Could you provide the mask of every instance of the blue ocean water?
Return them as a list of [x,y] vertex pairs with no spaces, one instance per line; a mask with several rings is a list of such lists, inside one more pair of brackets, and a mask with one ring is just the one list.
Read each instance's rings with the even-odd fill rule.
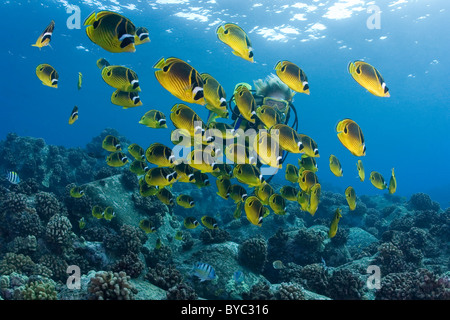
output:
[[[340,119],[351,118],[361,126],[366,139],[367,155],[363,158],[367,173],[375,169],[389,179],[391,168],[395,168],[399,195],[408,196],[416,192],[427,192],[445,208],[450,198],[449,143],[449,43],[449,1],[375,1],[380,9],[380,29],[369,29],[365,23],[373,13],[367,13],[368,1],[280,1],[275,4],[268,1],[228,1],[164,1],[95,1],[80,1],[81,23],[93,10],[105,8],[118,11],[132,19],[136,25],[146,26],[150,32],[151,43],[139,47],[135,53],[112,54],[92,43],[86,35],[83,26],[78,29],[68,29],[67,22],[73,12],[66,13],[67,1],[2,1],[2,27],[7,29],[14,24],[14,36],[9,37],[0,54],[9,75],[1,79],[2,101],[0,137],[4,138],[7,133],[44,138],[48,144],[83,147],[104,128],[112,126],[131,141],[147,146],[156,141],[168,141],[168,132],[151,130],[137,123],[145,111],[155,108],[168,114],[172,106],[179,101],[160,86],[155,77],[153,66],[160,58],[174,56],[187,61],[200,72],[210,73],[220,82],[230,98],[235,84],[264,78],[274,72],[273,67],[280,60],[290,60],[302,67],[309,79],[311,95],[296,94],[294,102],[299,114],[299,132],[309,135],[318,143],[321,156],[318,160],[320,181],[342,191],[349,185],[355,185],[358,194],[372,194],[381,192],[367,183],[359,183],[356,178],[356,159],[341,145],[336,136],[335,125]],[[142,89],[143,106],[125,110],[110,103],[111,88],[103,82],[95,63],[102,56],[112,63],[128,66],[138,72]],[[347,62],[362,59],[380,69],[391,93],[390,99],[375,97],[357,84],[347,72]],[[256,63],[252,64],[233,55],[230,49],[218,40],[214,30],[220,22],[234,22],[246,29],[252,42]],[[60,78],[58,90],[42,86],[34,71],[39,63],[49,63],[57,69]],[[30,46],[52,18],[56,24],[50,47],[40,49]],[[340,160],[345,173],[341,178],[334,177],[327,167],[329,154],[335,154]],[[76,125],[68,126],[67,119],[74,105],[79,107],[79,119]],[[79,92],[76,87],[78,71],[83,73],[83,86]],[[287,161],[296,165],[297,155],[290,154]],[[199,115],[206,118],[207,112],[196,106]],[[24,23],[14,23],[19,16]]]

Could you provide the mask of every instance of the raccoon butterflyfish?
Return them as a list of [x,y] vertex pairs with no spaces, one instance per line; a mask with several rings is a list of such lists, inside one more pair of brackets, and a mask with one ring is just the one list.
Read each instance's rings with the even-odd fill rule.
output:
[[126,52],[136,52],[135,41],[136,28],[130,20],[123,16],[117,13],[109,11],[101,11],[97,13],[93,12],[88,16],[84,22],[84,26],[87,26],[86,33],[91,41],[106,50],[113,53]]
[[217,80],[209,74],[203,72],[201,75],[204,83],[203,87],[204,97],[206,103],[205,107],[209,110],[216,113],[220,117],[224,118],[228,118],[228,107],[226,98],[226,94],[223,88]]
[[262,164],[265,164],[275,168],[281,168],[282,166],[281,162],[282,158],[283,151],[280,147],[278,143],[277,139],[273,139],[271,135],[265,130],[260,130],[253,141],[253,150],[255,150],[258,155],[259,159]]
[[359,179],[360,177],[360,181],[364,181],[365,179],[365,172],[364,167],[362,161],[363,160],[358,160],[357,164],[357,168]]
[[370,180],[373,186],[374,186],[378,189],[383,190],[387,188],[389,188],[388,187],[382,175],[379,173],[375,171],[372,171],[370,174]]
[[395,193],[397,187],[397,183],[396,178],[394,172],[394,168],[392,168],[391,175],[388,188],[389,193],[391,194]]
[[136,107],[144,105],[143,104],[139,95],[137,92],[127,92],[119,90],[116,90],[111,96],[111,103],[115,105],[121,106],[124,110],[125,109]]
[[81,187],[77,186],[76,186],[70,189],[70,196],[74,198],[80,198],[84,196],[84,191]]
[[225,147],[225,154],[226,158],[234,164],[250,164],[257,165],[257,154],[253,147],[250,149],[242,144],[238,142],[229,144]]
[[309,194],[309,203],[306,211],[308,211],[313,217],[316,211],[317,211],[320,200],[321,190],[321,186],[319,183],[315,183],[310,189]]
[[194,169],[194,181],[193,183],[199,188],[201,188],[206,187],[210,185],[209,178],[208,174],[204,173],[199,170]]
[[297,201],[297,195],[299,191],[295,188],[291,186],[283,186],[280,190],[280,195],[285,199],[291,201]]
[[178,129],[183,129],[187,131],[192,138],[197,134],[200,137],[204,135],[207,128],[203,120],[199,117],[197,113],[189,107],[183,104],[175,104],[171,110],[170,118],[174,126]]
[[335,214],[330,226],[330,228],[328,234],[329,238],[333,238],[336,234],[338,230],[338,224],[340,220],[341,217],[342,219],[341,210],[340,208],[337,208],[335,212]]
[[318,167],[316,161],[314,157],[311,157],[305,154],[303,154],[299,160],[298,158],[298,164],[300,168],[300,170],[302,169],[309,170],[315,172],[319,171],[318,170]]
[[356,206],[356,195],[355,191],[353,187],[350,186],[346,188],[345,192],[345,196],[348,204],[351,211],[355,210]]
[[239,164],[234,167],[233,173],[234,177],[236,177],[239,182],[247,185],[251,187],[260,186],[264,181],[263,175],[261,173],[258,167],[254,165],[250,164]]
[[264,182],[261,186],[255,187],[254,193],[264,206],[265,205],[269,205],[269,199],[275,192],[273,188],[266,182]]
[[308,136],[304,134],[299,134],[303,148],[302,152],[311,157],[320,157],[317,143],[311,138]]
[[145,175],[145,181],[150,185],[157,186],[161,188],[171,185],[176,182],[177,178],[177,172],[172,169],[165,167],[157,167],[149,170]]
[[171,191],[169,189],[165,188],[160,188],[156,194],[157,198],[163,203],[169,206],[171,206],[175,204],[175,200],[173,195]]
[[99,59],[98,59],[96,63],[97,67],[101,70],[106,66],[110,66],[110,64],[105,58],[101,58]]
[[246,32],[242,28],[235,24],[231,23],[227,23],[222,25],[221,25],[216,29],[216,33],[218,37],[218,39],[233,49],[232,53],[235,55],[253,63],[254,61],[253,49],[249,38]]
[[186,217],[185,219],[184,217],[183,225],[188,229],[194,229],[199,226],[199,223],[196,218],[192,217]]
[[255,196],[250,196],[245,200],[244,209],[247,219],[253,224],[257,226],[261,227],[264,216],[266,216],[270,213],[268,213],[269,209],[265,207],[259,199]]
[[71,125],[77,120],[78,120],[78,107],[76,106],[75,105],[72,111],[68,122],[70,126]]
[[185,208],[192,208],[196,205],[195,204],[194,198],[188,195],[186,195],[182,194],[184,195],[179,195],[176,199],[177,204],[182,207]]
[[179,241],[183,240],[183,232],[181,230],[177,230],[174,237],[176,239],[174,240],[179,240]]
[[92,208],[91,213],[92,211],[92,216],[96,218],[97,219],[102,219],[104,214],[104,210],[98,205],[94,205]]
[[194,168],[183,162],[182,162],[178,164],[177,164],[173,167],[174,169],[177,173],[178,178],[178,182],[191,183],[195,182]]
[[310,203],[310,194],[304,191],[299,191],[297,195],[297,201],[299,204],[301,208],[301,210],[306,211],[308,211],[308,207]]
[[143,115],[140,120],[139,123],[151,128],[157,128],[155,129],[162,128],[167,128],[167,121],[165,116],[161,111],[155,110],[150,110]]
[[308,192],[313,185],[317,183],[318,183],[318,178],[316,174],[312,171],[308,170],[301,170],[299,174],[299,178],[298,182],[301,189],[302,190]]
[[181,59],[172,57],[167,59],[162,58],[155,64],[153,68],[160,69],[154,72],[159,83],[169,92],[176,97],[187,103],[194,103],[204,105],[205,103],[203,88],[203,80],[199,73],[190,65]]
[[111,135],[108,135],[103,139],[102,144],[102,148],[108,151],[112,152],[119,151],[121,150],[121,146],[119,141],[115,136]]
[[48,86],[54,88],[58,88],[58,82],[59,76],[56,70],[51,65],[47,64],[41,64],[36,67],[36,74],[39,79],[42,83],[43,85]]
[[116,216],[116,214],[113,207],[109,206],[107,207],[106,207],[103,213],[105,220],[110,221]]
[[170,167],[174,166],[175,158],[172,149],[163,144],[159,143],[153,143],[146,149],[145,153],[145,157],[147,161],[160,167]]
[[135,46],[150,42],[149,34],[149,30],[147,28],[143,27],[140,27],[136,29],[135,38]]
[[266,129],[270,129],[274,125],[282,123],[282,119],[281,116],[275,108],[267,105],[263,105],[256,108],[256,115],[266,127]]
[[146,234],[155,232],[156,231],[156,227],[155,227],[153,222],[148,219],[142,219],[139,224],[139,226]]
[[286,208],[285,199],[279,194],[274,193],[269,199],[269,204],[270,208],[274,211],[275,214],[280,215],[285,215],[286,213]]
[[342,177],[343,175],[343,170],[341,166],[340,162],[336,156],[332,154],[331,154],[329,158],[329,166],[331,171],[334,175],[338,177]]
[[352,76],[354,80],[371,93],[376,96],[381,97],[390,97],[389,90],[383,78],[377,69],[369,64],[365,62],[361,61],[357,61],[353,62],[350,62],[348,66],[348,71]]
[[299,175],[299,171],[297,167],[295,165],[291,164],[287,164],[286,166],[285,173],[285,179],[293,183],[297,183],[298,181]]
[[340,141],[353,155],[358,156],[365,156],[366,152],[366,148],[363,134],[361,129],[358,124],[354,121],[350,119],[344,119],[338,123],[336,127],[337,135]]
[[216,167],[214,157],[208,152],[206,152],[201,149],[193,149],[188,156],[188,163],[191,167],[200,171],[203,173],[207,173],[218,172],[219,170],[220,169]]
[[82,86],[82,77],[83,77],[81,72],[78,72],[78,79],[77,86],[78,90],[80,90]]
[[51,38],[54,30],[55,24],[56,23],[52,20],[50,23],[41,34],[38,38],[35,44],[31,44],[33,45],[31,46],[38,47],[39,49],[50,44]]
[[122,66],[115,65],[113,66],[105,66],[102,70],[101,74],[103,79],[107,84],[116,89],[120,91],[129,92],[137,92],[141,91],[138,75],[132,69]]
[[295,130],[289,126],[284,124],[276,124],[270,129],[270,133],[273,137],[278,133],[279,144],[282,149],[289,152],[294,153],[303,153],[304,147],[302,143],[301,138]]
[[159,187],[150,185],[147,184],[144,177],[139,180],[139,192],[142,197],[144,197],[153,196],[157,194],[159,190]]
[[291,89],[297,92],[301,93],[310,94],[309,86],[307,77],[304,71],[295,64],[289,61],[283,60],[285,61],[279,61],[275,66],[276,73],[281,80]]
[[115,151],[107,156],[106,161],[107,165],[111,166],[112,167],[121,167],[128,163],[128,159],[126,155],[123,152],[119,151]]
[[137,144],[136,143],[132,143],[127,148],[129,153],[137,160],[143,161],[146,159],[145,154],[145,152],[143,148]]
[[79,228],[80,230],[84,229],[86,225],[86,222],[83,216],[82,218],[80,218],[78,222]]
[[206,228],[211,229],[219,229],[218,224],[215,218],[206,215],[201,218],[202,225],[203,224]]
[[241,116],[246,120],[252,123],[255,123],[257,117],[256,112],[256,103],[254,98],[252,94],[249,90],[244,84],[235,89],[234,100],[237,107]]
[[217,195],[218,195],[224,199],[228,199],[230,194],[231,185],[231,181],[230,178],[224,176],[220,176],[216,178],[216,185],[218,190]]
[[245,201],[248,196],[248,194],[245,188],[238,184],[232,184],[230,188],[230,198],[236,202],[234,203]]

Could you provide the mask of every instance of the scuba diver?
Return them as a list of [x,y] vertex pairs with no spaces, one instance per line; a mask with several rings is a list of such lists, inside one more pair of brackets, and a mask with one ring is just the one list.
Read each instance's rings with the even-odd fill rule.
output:
[[[298,130],[298,118],[296,109],[292,102],[295,92],[292,90],[275,75],[271,74],[264,79],[254,81],[255,90],[247,83],[238,83],[235,87],[234,93],[228,104],[231,114],[231,119],[234,120],[234,130],[240,129],[245,130],[252,128],[256,130],[261,129],[269,129],[273,125],[279,123],[288,125],[296,131]],[[282,164],[286,159],[288,152],[282,150],[282,158],[278,164]],[[243,103],[240,103],[240,109],[236,103],[236,98],[243,99]],[[293,114],[293,120],[290,125],[291,116],[291,111]],[[262,163],[258,162],[257,166],[261,167]],[[254,99],[249,97],[250,93]],[[268,178],[269,182],[273,176]]]

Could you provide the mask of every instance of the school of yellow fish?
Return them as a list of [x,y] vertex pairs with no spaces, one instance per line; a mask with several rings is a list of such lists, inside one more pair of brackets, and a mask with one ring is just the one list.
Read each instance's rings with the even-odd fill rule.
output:
[[[155,76],[161,86],[181,101],[170,109],[170,119],[176,129],[171,134],[171,141],[176,145],[191,147],[200,138],[201,149],[194,149],[184,159],[176,158],[171,147],[155,142],[146,149],[134,143],[123,150],[117,137],[109,135],[104,138],[101,147],[111,153],[106,158],[107,165],[119,168],[129,163],[129,169],[139,177],[139,190],[142,197],[155,196],[167,206],[178,205],[187,209],[194,208],[196,200],[187,194],[173,195],[169,188],[176,182],[194,184],[199,188],[211,186],[210,175],[214,177],[218,196],[224,199],[232,199],[237,206],[232,215],[238,220],[243,212],[253,225],[261,226],[264,218],[272,212],[278,215],[286,215],[286,201],[297,201],[302,210],[314,216],[319,206],[321,187],[316,173],[318,169],[315,158],[319,156],[318,144],[310,137],[300,133],[281,121],[281,117],[275,109],[266,105],[257,106],[252,94],[247,85],[237,85],[232,98],[241,117],[252,124],[259,123],[258,128],[267,129],[258,133],[253,144],[229,143],[222,150],[212,147],[213,138],[207,134],[208,130],[217,130],[225,142],[235,138],[233,125],[216,121],[220,118],[226,119],[230,116],[225,90],[213,76],[207,73],[200,73],[186,62],[175,57],[162,58],[154,64]],[[90,14],[85,20],[86,34],[93,43],[112,53],[135,52],[138,45],[150,42],[148,29],[144,27],[137,28],[129,19],[120,14],[109,11],[102,11]],[[144,105],[139,96],[141,89],[137,73],[129,68],[111,64],[103,58],[99,58],[97,64],[104,82],[116,90],[111,95],[111,103],[127,109]],[[216,28],[217,38],[232,49],[233,55],[254,63],[254,54],[250,39],[245,31],[234,23],[225,23]],[[374,95],[380,97],[390,97],[389,90],[378,70],[366,62],[356,61],[348,64],[348,71],[356,82]],[[346,118],[338,122],[335,128],[339,142],[356,157],[366,156],[366,147],[362,130],[354,120]],[[277,147],[280,152],[299,154],[298,165],[288,164],[284,168],[286,184],[277,194],[261,173],[257,158],[263,164],[279,169],[283,167],[281,154],[271,154],[272,150],[258,148],[263,142]],[[308,79],[304,71],[292,62],[281,59],[274,67],[277,77],[296,93],[310,94]],[[168,129],[166,115],[158,110],[148,110],[138,123],[153,129]],[[36,74],[43,85],[58,89],[58,73],[51,65],[45,63],[37,65]],[[370,174],[370,182],[379,190],[387,189],[391,195],[396,191],[397,184],[393,168],[388,186],[382,175],[374,170]],[[53,19],[33,45],[40,49],[50,44],[55,25]],[[102,208],[97,205],[92,208],[92,216],[110,221],[116,214],[112,207]],[[337,177],[343,177],[343,170],[337,156],[329,155],[329,170]],[[205,123],[187,103],[202,105],[210,111],[210,118]],[[344,191],[350,211],[356,209],[356,195],[354,187],[350,186]],[[329,238],[336,236],[342,210],[337,208],[330,225]],[[218,222],[212,216],[205,215],[198,220],[208,229],[219,229]],[[150,220],[144,218],[139,225],[146,233],[156,232],[156,228]],[[193,229],[200,225],[196,217],[188,217],[184,219],[184,228]],[[356,166],[360,181],[366,180],[362,160],[358,158]],[[80,186],[70,189],[71,197],[80,198],[85,194]],[[76,105],[69,116],[69,124],[72,125],[78,120],[78,109]],[[214,162],[214,158],[221,151],[232,164]],[[83,75],[79,72],[77,87],[81,89]],[[86,223],[83,217],[78,224],[83,229]],[[181,240],[183,234],[179,231],[174,238]],[[278,140],[273,138],[276,133]]]

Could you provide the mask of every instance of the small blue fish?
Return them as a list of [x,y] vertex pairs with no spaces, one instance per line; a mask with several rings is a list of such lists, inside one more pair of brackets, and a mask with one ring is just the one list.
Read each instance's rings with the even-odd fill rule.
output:
[[233,276],[236,283],[237,284],[239,284],[243,282],[244,280],[244,273],[240,270],[236,270],[238,271],[235,271]]
[[14,184],[18,184],[20,181],[20,179],[17,173],[13,171],[9,171],[6,176],[6,178],[10,183]]
[[201,282],[209,280],[214,280],[216,277],[215,271],[213,267],[208,264],[199,262],[197,262],[194,266],[192,271],[194,275],[201,279],[200,283]]

